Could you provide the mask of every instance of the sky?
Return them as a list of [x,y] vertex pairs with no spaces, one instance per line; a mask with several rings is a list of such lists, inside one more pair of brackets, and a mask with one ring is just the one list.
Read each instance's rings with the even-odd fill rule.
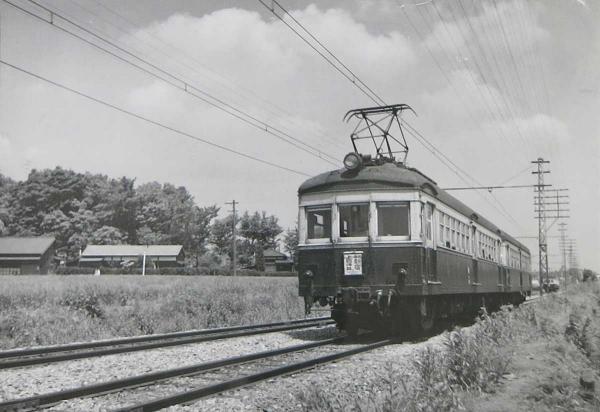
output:
[[[374,105],[372,101],[257,1],[201,1],[35,0],[55,13],[51,26],[49,13],[28,0],[9,1],[42,19],[37,19],[0,0],[0,60],[146,118],[141,119],[60,88],[0,63],[0,173],[24,180],[31,169],[61,167],[119,177],[135,177],[137,182],[159,181],[187,187],[199,205],[217,205],[227,214],[226,201],[237,200],[242,210],[263,210],[278,216],[283,227],[292,227],[297,217],[297,188],[307,177],[340,167],[344,155],[352,150],[349,137],[354,126],[341,120],[348,110]],[[409,166],[419,169],[443,187],[535,184],[532,161],[540,157],[550,161],[545,179],[552,189],[569,189],[568,237],[576,242],[578,265],[600,271],[600,120],[600,0],[548,0],[322,1],[278,0],[283,7],[386,103],[408,103],[418,115],[406,113],[404,118],[439,151],[437,156],[412,136],[407,135]],[[488,191],[460,191],[453,194],[528,246],[537,256],[537,229],[531,187]],[[240,111],[284,132],[292,145],[205,102],[209,95]],[[549,259],[551,269],[559,269],[558,222],[549,221]],[[267,162],[260,162],[210,145],[206,141]],[[441,163],[439,152],[452,161],[452,168]],[[118,46],[108,46],[81,27]],[[110,49],[118,58],[98,49],[94,44]],[[476,180],[462,181],[463,171]],[[136,62],[136,68],[122,60]]]

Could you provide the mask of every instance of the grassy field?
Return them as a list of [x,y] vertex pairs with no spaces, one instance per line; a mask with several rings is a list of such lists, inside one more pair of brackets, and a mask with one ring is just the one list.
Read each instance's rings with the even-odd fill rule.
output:
[[358,398],[355,393],[337,393],[333,396],[325,395],[319,388],[311,387],[300,389],[296,396],[306,412],[343,410],[361,412],[372,411],[379,412],[408,411],[412,412],[459,411],[487,412],[540,411],[600,411],[600,283],[594,282],[570,287],[567,293],[550,294],[533,304],[517,308],[504,307],[502,311],[492,314],[484,314],[473,327],[449,332],[444,335],[442,347],[428,346],[415,357],[411,365],[391,365],[388,371],[382,371],[379,381],[374,383],[366,397]]
[[297,278],[286,278],[195,276],[110,276],[36,276],[0,277],[0,349],[37,345],[43,345],[126,336],[255,323],[264,323],[303,317],[304,304],[297,295]]

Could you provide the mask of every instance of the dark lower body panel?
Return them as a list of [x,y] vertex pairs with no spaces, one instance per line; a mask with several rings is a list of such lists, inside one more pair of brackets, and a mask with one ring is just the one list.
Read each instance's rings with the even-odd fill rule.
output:
[[362,275],[344,275],[343,253],[348,249],[337,248],[302,250],[299,255],[299,292],[305,299],[307,312],[315,301],[331,306],[333,318],[341,329],[347,329],[351,334],[359,328],[370,329],[380,329],[414,335],[430,330],[437,321],[465,316],[475,316],[482,306],[494,311],[504,304],[520,304],[531,291],[530,273],[502,267],[493,262],[476,260],[469,256],[448,250],[433,250],[415,246],[354,248],[362,253]]

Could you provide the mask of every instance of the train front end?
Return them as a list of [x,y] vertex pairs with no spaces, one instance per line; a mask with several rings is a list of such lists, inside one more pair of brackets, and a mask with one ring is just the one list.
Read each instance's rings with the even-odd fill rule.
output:
[[394,325],[382,325],[388,320],[394,319],[394,311],[400,311],[401,302],[408,302],[408,296],[422,296],[427,280],[422,274],[434,269],[428,249],[431,245],[431,210],[423,196],[427,187],[432,187],[430,180],[415,170],[393,162],[366,165],[358,170],[343,169],[323,174],[305,182],[299,189],[299,235],[298,260],[299,294],[304,297],[307,311],[314,305],[330,306],[333,318],[341,329],[354,330],[358,328],[374,329],[379,325],[389,327]]

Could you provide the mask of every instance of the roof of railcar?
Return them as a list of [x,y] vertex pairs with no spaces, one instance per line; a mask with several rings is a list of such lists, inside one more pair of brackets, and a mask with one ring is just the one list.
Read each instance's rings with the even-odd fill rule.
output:
[[343,168],[338,170],[323,173],[307,180],[301,185],[298,191],[299,195],[334,190],[338,191],[345,190],[363,190],[405,188],[413,188],[426,191],[448,206],[468,217],[474,219],[479,224],[495,233],[499,233],[500,237],[530,253],[529,249],[520,242],[500,229],[491,222],[442,189],[438,187],[437,183],[416,169],[393,163],[384,163],[380,165],[366,166],[356,171],[349,171]]

